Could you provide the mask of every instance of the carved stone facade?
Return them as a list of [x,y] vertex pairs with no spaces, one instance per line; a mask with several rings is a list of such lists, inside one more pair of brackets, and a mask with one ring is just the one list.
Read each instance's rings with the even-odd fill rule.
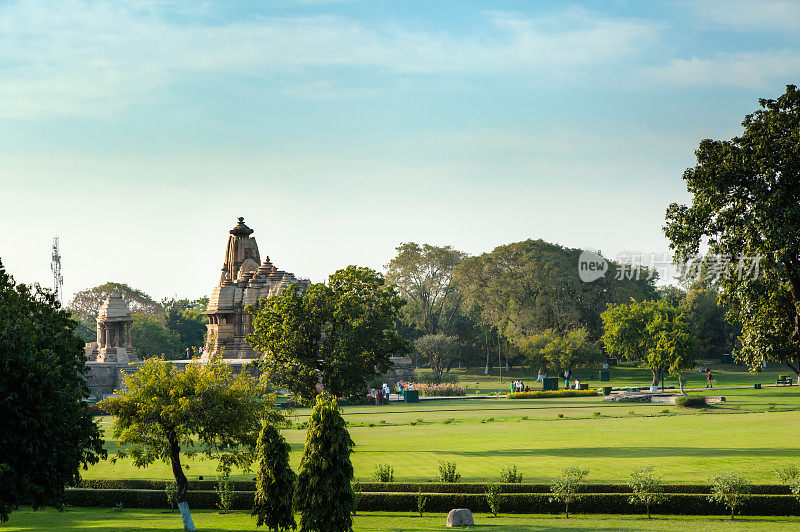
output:
[[275,295],[294,283],[300,283],[304,289],[309,285],[308,281],[297,279],[293,274],[277,269],[270,261],[269,256],[261,263],[258,247],[255,239],[251,235],[255,232],[244,223],[244,219],[240,217],[236,226],[230,230],[224,262],[219,282],[212,292],[206,314],[209,320],[203,358],[207,359],[220,353],[226,359],[251,359],[260,357],[245,339],[253,330],[252,316],[246,311],[247,307],[257,305],[260,299]]

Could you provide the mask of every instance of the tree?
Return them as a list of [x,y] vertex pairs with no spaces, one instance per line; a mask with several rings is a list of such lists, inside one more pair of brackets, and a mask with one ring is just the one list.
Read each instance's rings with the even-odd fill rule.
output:
[[559,501],[565,504],[566,518],[569,518],[569,506],[572,501],[578,500],[580,496],[578,492],[580,485],[589,473],[588,469],[583,469],[576,466],[571,466],[562,470],[560,474],[551,482],[550,487],[552,494],[551,500]]
[[646,466],[634,469],[631,473],[628,484],[631,489],[632,494],[628,501],[632,504],[639,503],[646,505],[647,518],[651,519],[651,505],[657,504],[665,499],[664,488],[661,482],[661,477],[655,474],[653,466]]
[[133,288],[124,283],[108,282],[95,287],[82,290],[76,293],[68,307],[76,317],[87,324],[91,329],[95,330],[95,322],[99,309],[110,294],[115,291],[122,296],[133,312],[155,317],[162,313],[162,309],[158,302],[142,291]]
[[188,481],[181,462],[181,453],[188,457],[199,455],[219,461],[218,470],[229,473],[234,466],[248,470],[254,459],[257,438],[262,419],[277,422],[283,418],[271,408],[275,397],[245,371],[234,377],[230,365],[215,357],[207,364],[192,362],[181,372],[172,362],[157,358],[150,358],[142,364],[137,372],[125,377],[125,386],[118,396],[106,399],[103,403],[114,416],[113,433],[118,442],[117,458],[130,457],[136,467],[146,467],[159,460],[170,464],[178,487],[176,498],[183,520],[185,530],[195,530],[187,502]]
[[449,368],[458,353],[458,346],[456,338],[442,334],[429,335],[421,337],[414,342],[414,346],[418,354],[428,362],[438,383],[444,370]]
[[681,372],[694,367],[698,355],[696,343],[682,309],[672,306],[668,300],[644,301],[638,302],[632,299],[629,304],[611,305],[601,315],[605,328],[602,340],[608,353],[621,358],[638,361],[645,367],[651,370],[653,376],[652,385],[656,386],[662,374],[666,372],[678,376],[682,391],[682,379]]
[[545,371],[548,367],[560,370],[567,370],[571,372],[576,366],[585,366],[599,361],[602,356],[597,343],[589,340],[588,333],[585,329],[577,329],[569,331],[562,335],[551,328],[541,333],[533,335],[519,341],[518,345],[523,355],[530,366],[532,371],[537,368]]
[[186,358],[185,349],[178,334],[164,327],[160,320],[151,316],[136,313],[132,314],[131,339],[133,348],[137,356],[142,360],[154,357],[163,357],[171,360]]
[[259,365],[273,382],[289,390],[308,404],[315,398],[317,384],[321,382],[323,389],[337,398],[363,397],[368,382],[391,367],[389,356],[410,353],[410,346],[392,327],[404,302],[392,285],[387,285],[380,274],[368,268],[350,266],[331,275],[327,284],[314,284],[302,293],[296,284],[275,296],[262,301],[258,309],[250,309],[254,316],[254,332],[247,337],[254,350],[264,353]]
[[781,361],[800,378],[800,91],[793,85],[788,85],[784,94],[775,100],[759,99],[760,109],[744,118],[742,135],[729,140],[702,140],[696,153],[697,165],[685,171],[683,177],[693,198],[690,206],[672,203],[667,210],[664,231],[677,255],[683,259],[697,255],[701,245],[707,243],[710,253],[719,258],[719,281],[722,303],[727,306],[729,319],[742,325],[741,347],[734,353],[757,372],[765,360]]
[[735,340],[739,332],[738,324],[728,324],[725,318],[726,309],[718,304],[719,300],[719,294],[716,290],[710,289],[694,288],[688,292],[682,304],[685,309],[685,314],[693,336],[697,341],[697,346],[700,356],[704,358],[709,358],[732,352],[735,345]]
[[7,521],[11,512],[17,505],[24,504],[37,508],[48,505],[59,506],[63,503],[65,485],[77,485],[80,480],[80,468],[96,463],[105,456],[100,433],[84,401],[89,392],[82,376],[86,371],[83,343],[75,334],[76,325],[51,292],[16,283],[0,262],[0,407],[0,522]]
[[747,497],[750,490],[750,486],[742,476],[731,472],[724,472],[713,476],[710,480],[711,490],[710,501],[724,504],[731,512],[731,520],[734,520],[735,512],[738,507],[742,504]]
[[257,526],[267,525],[271,531],[283,531],[296,528],[293,507],[293,496],[295,489],[296,476],[289,464],[289,455],[291,448],[273,423],[265,423],[259,435],[257,447],[257,458],[259,466],[256,482],[256,493],[252,515],[257,517]]
[[164,311],[164,325],[168,330],[178,334],[184,351],[188,347],[199,347],[205,344],[207,318],[202,313],[207,308],[207,298],[194,301],[173,298],[162,300],[161,304]]
[[335,399],[319,394],[309,420],[305,447],[301,458],[295,499],[297,508],[301,512],[300,531],[339,532],[348,532],[352,530],[352,518],[351,513],[354,508],[354,496],[351,483],[354,473],[350,458],[354,445]]
[[424,334],[437,334],[451,323],[458,309],[461,298],[453,283],[453,269],[468,255],[449,246],[435,246],[411,242],[403,243],[395,249],[399,253],[386,265],[387,271],[386,277],[388,282],[397,285],[400,295],[408,301],[403,308],[403,321],[415,327]]
[[566,248],[540,240],[528,240],[497,247],[491,252],[463,260],[454,271],[453,275],[459,289],[464,295],[467,305],[479,307],[485,323],[497,328],[500,336],[515,342],[551,328],[562,334],[572,329],[585,328],[593,342],[603,334],[600,314],[609,303],[625,302],[631,297],[650,298],[655,295],[654,278],[645,268],[638,279],[616,279],[618,266],[611,261],[607,275],[592,282],[583,282],[579,277],[578,263],[582,250]]

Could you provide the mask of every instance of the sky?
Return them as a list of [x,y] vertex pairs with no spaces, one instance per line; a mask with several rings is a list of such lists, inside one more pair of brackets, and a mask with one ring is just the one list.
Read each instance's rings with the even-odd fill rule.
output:
[[66,303],[75,291],[110,281],[126,283],[155,297],[199,297],[210,293],[220,275],[228,233],[240,215],[253,230],[263,259],[267,254],[278,267],[317,282],[350,263],[382,269],[402,241],[448,245],[475,255],[528,237],[602,252],[608,257],[627,251],[663,253],[669,249],[661,229],[668,203],[691,201],[681,178],[702,138],[728,139],[740,133],[742,118],[758,107],[758,98],[775,98],[800,77],[800,3],[792,0],[607,2],[315,0],[90,2],[67,0],[49,2],[0,0],[0,260],[17,281],[51,286],[50,257],[53,236],[60,238]]

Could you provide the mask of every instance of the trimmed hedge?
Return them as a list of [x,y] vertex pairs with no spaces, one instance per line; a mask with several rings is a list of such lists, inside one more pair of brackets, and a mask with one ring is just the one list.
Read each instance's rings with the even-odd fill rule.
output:
[[539,391],[521,392],[514,392],[506,394],[506,399],[531,399],[552,398],[571,397],[592,396],[596,396],[600,393],[597,389],[579,390],[568,390]]
[[[168,508],[163,490],[149,490],[89,489],[75,488],[66,490],[66,503],[75,507],[113,507],[120,503],[129,508]],[[624,493],[595,493],[582,495],[579,500],[571,503],[571,510],[577,513],[610,514],[638,514],[646,512],[643,505],[628,503],[629,495]],[[674,515],[727,515],[728,511],[723,505],[709,501],[706,494],[667,494],[667,500],[653,508],[654,513]],[[800,515],[800,504],[793,495],[753,495],[745,501],[739,513],[743,515]],[[501,513],[535,513],[554,514],[563,512],[563,504],[551,501],[548,493],[507,493],[501,508]],[[363,492],[358,499],[358,511],[414,512],[417,508],[416,493],[385,493]],[[453,508],[468,508],[474,512],[490,512],[483,493],[428,493],[426,511],[444,513]],[[215,509],[219,499],[215,491],[188,491],[187,497],[190,507],[198,509]],[[246,510],[253,508],[254,491],[234,492],[233,509]]]
[[[360,492],[416,493],[420,490],[425,493],[485,494],[488,486],[484,483],[400,483],[360,482]],[[82,480],[78,488],[130,490],[164,490],[165,481],[142,480]],[[503,493],[550,493],[549,484],[535,483],[498,483]],[[630,488],[625,484],[597,484],[587,483],[581,485],[580,493],[630,493]],[[663,484],[665,492],[672,493],[701,494],[709,494],[711,489],[708,484]],[[791,495],[788,485],[776,484],[763,484],[761,485],[752,485],[750,494],[777,495]],[[189,481],[189,491],[214,491],[216,487],[216,480]],[[231,481],[231,486],[234,491],[255,491],[255,483],[251,481]]]

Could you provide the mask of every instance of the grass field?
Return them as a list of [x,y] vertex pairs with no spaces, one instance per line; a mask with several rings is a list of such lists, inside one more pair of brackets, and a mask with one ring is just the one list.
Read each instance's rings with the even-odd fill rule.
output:
[[[616,531],[660,531],[690,529],[697,531],[725,530],[730,532],[770,530],[775,532],[797,530],[798,517],[741,517],[734,522],[718,517],[657,516],[651,520],[636,516],[575,515],[567,520],[562,517],[534,515],[501,515],[497,518],[484,514],[475,514],[476,526],[470,530],[521,532],[556,530]],[[149,532],[180,529],[179,514],[155,510],[124,509],[120,513],[105,509],[71,509],[62,513],[52,510],[35,512],[24,509],[13,513],[9,522],[0,526],[0,530],[19,532],[35,530],[47,530],[69,532],[89,531],[96,532]],[[421,517],[407,513],[369,513],[356,515],[354,530],[362,532],[399,531],[424,531],[445,530],[445,514],[432,514]],[[209,511],[194,511],[192,517],[199,529],[209,532],[265,530],[256,528],[254,520],[245,511],[222,515]]]
[[[547,482],[563,467],[574,465],[589,468],[591,482],[625,482],[630,471],[637,466],[653,464],[669,483],[703,483],[714,473],[728,469],[743,472],[752,482],[775,483],[774,465],[797,461],[797,443],[800,439],[800,389],[795,386],[780,388],[713,390],[704,393],[727,396],[727,402],[704,411],[688,410],[665,404],[607,403],[600,397],[524,400],[508,400],[501,398],[436,400],[416,404],[394,403],[390,405],[347,407],[343,410],[357,448],[353,458],[357,479],[368,480],[376,463],[386,463],[394,467],[396,481],[434,481],[439,460],[455,461],[464,482],[497,480],[500,468],[515,463],[527,482]],[[129,461],[104,461],[85,472],[85,478],[122,478],[171,479],[171,472],[167,464],[157,464],[146,469],[135,469]],[[296,428],[282,430],[292,447],[292,466],[297,468],[306,433],[300,424],[308,419],[309,409],[298,409],[290,416]],[[755,381],[767,383],[771,377],[750,375],[733,366],[727,373],[715,370],[721,381],[745,385]],[[215,478],[215,463],[188,461],[190,478]],[[617,369],[619,380],[634,381],[641,370],[630,368]],[[107,449],[113,453],[116,444],[107,435]],[[103,427],[109,428],[111,418],[102,418]],[[252,478],[252,474],[240,473],[237,478]]]

